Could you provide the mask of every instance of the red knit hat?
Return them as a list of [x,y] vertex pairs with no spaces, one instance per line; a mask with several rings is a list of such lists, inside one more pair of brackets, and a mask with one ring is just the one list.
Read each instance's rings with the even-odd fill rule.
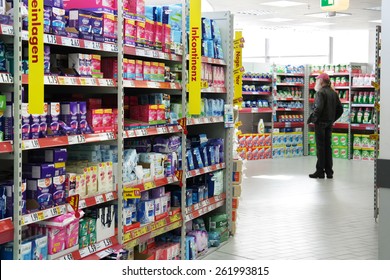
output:
[[319,75],[315,78],[318,79],[323,79],[325,81],[330,81],[329,75],[325,73],[323,73]]

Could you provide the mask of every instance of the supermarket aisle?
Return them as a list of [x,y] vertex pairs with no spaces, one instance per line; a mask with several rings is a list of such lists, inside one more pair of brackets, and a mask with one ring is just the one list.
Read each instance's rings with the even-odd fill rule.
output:
[[270,259],[283,260],[312,259],[377,259],[377,226],[373,217],[373,162],[335,160],[335,176],[333,180],[317,180],[308,178],[308,174],[314,171],[315,157],[304,157],[302,158],[246,162],[245,178],[238,213],[237,234],[229,243],[211,255],[206,259]]

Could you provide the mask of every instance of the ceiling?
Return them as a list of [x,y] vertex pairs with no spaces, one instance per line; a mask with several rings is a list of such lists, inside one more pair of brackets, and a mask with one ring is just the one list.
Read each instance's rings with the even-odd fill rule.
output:
[[[247,27],[272,30],[292,29],[297,31],[314,30],[322,30],[331,31],[368,29],[372,28],[381,23],[369,21],[380,20],[381,16],[380,10],[367,10],[371,8],[379,8],[381,5],[381,0],[350,0],[349,9],[341,12],[351,14],[350,16],[317,18],[308,16],[305,14],[321,13],[320,0],[290,0],[296,3],[300,3],[302,5],[287,7],[279,7],[264,5],[264,3],[275,2],[280,2],[277,0],[202,0],[202,2],[208,1],[203,6],[208,9],[211,7],[214,11],[224,11],[228,10],[234,13],[235,28],[245,30]],[[146,4],[161,4],[180,3],[180,0],[146,0]],[[275,18],[285,19],[289,21],[274,22]]]

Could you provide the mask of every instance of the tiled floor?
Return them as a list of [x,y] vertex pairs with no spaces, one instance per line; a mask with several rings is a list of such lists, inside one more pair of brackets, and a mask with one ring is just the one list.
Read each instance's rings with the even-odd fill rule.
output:
[[335,170],[334,179],[309,179],[308,174],[314,171],[315,157],[303,157],[292,159],[281,159],[246,162],[245,178],[242,185],[242,194],[238,211],[237,232],[229,243],[210,255],[206,259],[228,260],[237,259],[256,259],[292,260],[305,259],[313,260],[324,259],[361,259],[366,260],[378,258],[378,240],[377,236],[378,228],[373,216],[373,176],[374,168],[373,163],[347,160],[335,160],[334,164]]

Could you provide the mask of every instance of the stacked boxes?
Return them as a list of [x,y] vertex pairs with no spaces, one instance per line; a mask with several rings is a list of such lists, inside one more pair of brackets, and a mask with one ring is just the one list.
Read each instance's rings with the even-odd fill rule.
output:
[[254,160],[264,159],[268,159],[272,158],[271,138],[271,134],[242,134],[238,136],[239,140],[239,150],[240,150],[239,154],[241,159]]
[[[347,159],[349,158],[348,149],[348,134],[344,133],[332,133],[332,152],[333,158]],[[309,155],[316,156],[316,148],[315,133],[313,132],[309,132]]]
[[360,160],[371,161],[375,160],[376,156],[375,154],[376,140],[370,138],[370,135],[366,135],[354,134],[353,137],[353,154],[352,156],[354,160]]
[[289,158],[303,156],[303,136],[302,132],[287,132],[285,133],[274,133],[272,137],[273,145],[272,150],[273,148],[272,158]]

